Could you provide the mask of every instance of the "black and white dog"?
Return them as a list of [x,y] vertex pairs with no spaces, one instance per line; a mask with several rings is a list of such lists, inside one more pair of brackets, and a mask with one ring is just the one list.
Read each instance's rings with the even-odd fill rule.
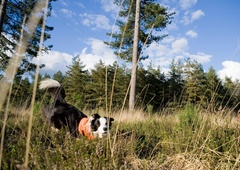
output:
[[94,139],[95,137],[99,137],[101,138],[108,133],[111,128],[112,122],[115,120],[111,117],[101,117],[97,114],[92,114],[89,118],[77,108],[67,103],[65,100],[66,95],[63,87],[58,81],[51,79],[45,79],[40,82],[39,89],[45,89],[52,95],[53,99],[53,103],[49,105],[44,106],[42,109],[43,114],[51,124],[53,124],[55,128],[60,129],[64,126],[67,126],[69,130],[71,135],[78,138],[78,134],[80,134],[88,137],[88,139]]

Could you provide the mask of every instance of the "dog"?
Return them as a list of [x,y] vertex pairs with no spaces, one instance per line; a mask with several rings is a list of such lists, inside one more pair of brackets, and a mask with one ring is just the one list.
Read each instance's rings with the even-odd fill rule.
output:
[[53,98],[52,104],[45,105],[42,109],[42,113],[49,123],[53,125],[56,129],[60,130],[62,128],[67,126],[71,135],[77,138],[79,134],[85,136],[90,140],[94,139],[98,137],[101,138],[106,135],[111,129],[112,123],[115,119],[111,117],[102,117],[97,113],[92,115],[88,118],[85,114],[75,107],[67,103],[65,99],[66,95],[65,91],[62,85],[58,81],[51,79],[45,79],[40,82],[39,89],[46,89],[48,93],[50,93]]

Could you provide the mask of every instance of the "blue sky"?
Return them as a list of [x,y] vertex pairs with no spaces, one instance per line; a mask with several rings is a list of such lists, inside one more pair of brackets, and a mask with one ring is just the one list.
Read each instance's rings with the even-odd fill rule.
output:
[[[151,62],[156,67],[160,66],[161,70],[167,73],[170,64],[173,58],[178,59],[184,59],[188,57],[196,60],[204,66],[204,70],[207,71],[211,65],[218,73],[221,78],[228,76],[240,80],[240,0],[159,0],[158,3],[168,8],[168,12],[175,12],[174,18],[171,24],[161,32],[164,34],[166,33],[170,35],[158,44],[154,43],[147,49],[143,52],[150,55],[149,59],[142,62],[146,66]],[[101,60],[106,64],[112,64],[115,60],[120,61],[113,55],[113,51],[107,46],[103,44],[103,41],[110,41],[110,37],[105,34],[117,29],[113,26],[116,18],[119,7],[113,4],[113,0],[59,0],[56,2],[52,3],[53,9],[52,16],[47,19],[47,25],[55,27],[51,34],[51,39],[44,43],[53,45],[52,51],[40,57],[40,62],[46,64],[45,68],[40,71],[43,73],[47,73],[51,75],[60,70],[65,73],[67,69],[66,66],[71,65],[73,56],[80,55],[81,61],[86,65],[86,69],[91,68]]]

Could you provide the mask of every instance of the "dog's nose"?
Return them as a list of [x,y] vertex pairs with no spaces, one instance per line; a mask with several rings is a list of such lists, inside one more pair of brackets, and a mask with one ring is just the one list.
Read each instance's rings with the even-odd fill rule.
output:
[[107,131],[107,127],[106,127],[102,129],[105,131]]

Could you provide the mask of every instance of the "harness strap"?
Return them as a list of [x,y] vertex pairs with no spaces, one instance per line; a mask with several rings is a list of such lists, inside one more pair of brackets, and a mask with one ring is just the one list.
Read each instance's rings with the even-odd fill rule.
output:
[[78,130],[81,135],[86,136],[87,136],[89,140],[95,139],[94,138],[94,137],[91,132],[90,129],[89,120],[88,118],[84,118],[80,121],[79,125]]

